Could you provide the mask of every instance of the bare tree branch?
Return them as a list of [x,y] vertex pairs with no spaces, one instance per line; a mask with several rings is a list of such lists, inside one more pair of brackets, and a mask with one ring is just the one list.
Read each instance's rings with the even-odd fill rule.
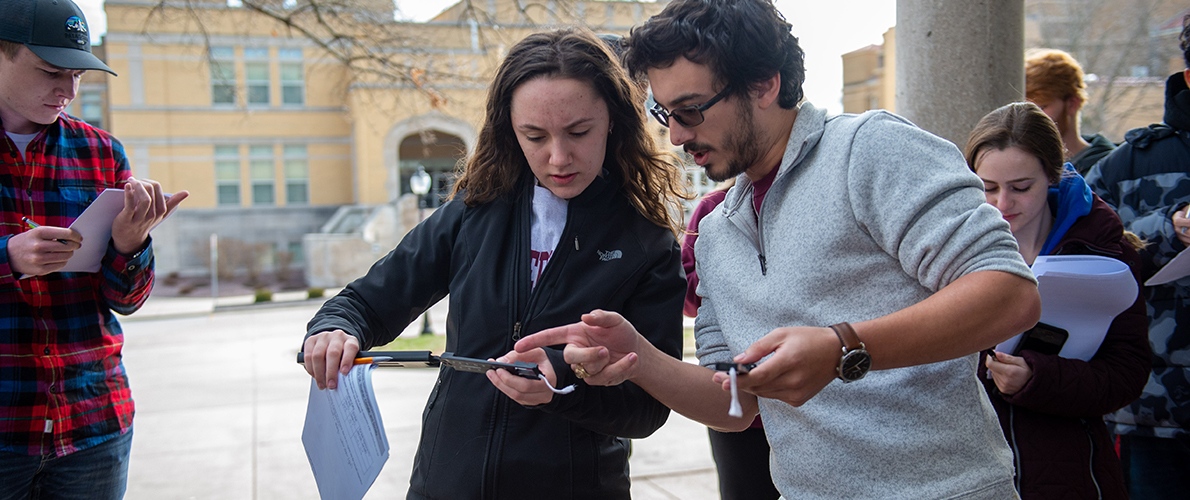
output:
[[[412,24],[394,20],[392,9],[384,10],[382,2],[372,3],[356,0],[301,0],[294,2],[271,0],[242,0],[239,8],[250,17],[250,25],[258,27],[260,23],[269,23],[290,36],[306,40],[346,68],[350,82],[374,85],[412,87],[418,89],[436,109],[446,104],[446,98],[435,86],[439,83],[484,85],[486,81],[482,76],[433,67],[430,63],[434,55],[426,48],[434,45],[431,41],[417,38],[408,27]],[[208,62],[215,68],[217,63],[210,51],[212,37],[220,35],[242,35],[249,31],[250,26],[237,26],[243,32],[231,33],[214,19],[216,14],[224,14],[233,7],[208,0],[159,0],[152,7],[142,30],[143,34],[150,35],[149,24],[159,22],[176,23],[175,17],[180,13],[185,20],[184,24],[201,37],[206,48]],[[469,0],[462,0],[458,24],[474,30],[479,46],[452,47],[463,51],[484,51],[489,47],[480,27],[494,24],[487,13],[475,8]]]

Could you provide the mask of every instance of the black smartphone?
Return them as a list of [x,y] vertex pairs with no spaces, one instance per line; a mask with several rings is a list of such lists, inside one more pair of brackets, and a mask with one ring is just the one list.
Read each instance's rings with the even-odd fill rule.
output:
[[726,362],[719,362],[708,365],[712,370],[728,372],[733,366],[738,374],[748,373],[758,365],[755,363],[746,363],[746,364]]
[[457,370],[478,373],[482,373],[492,369],[504,369],[520,377],[537,380],[541,373],[536,364],[523,362],[506,363],[481,359],[456,356],[448,351],[439,356],[441,364],[451,367]]
[[[390,358],[386,360],[375,362],[379,366],[404,367],[435,367],[439,366],[439,360],[437,356],[433,355],[431,351],[426,350],[424,351],[361,351],[356,354],[356,358]],[[297,363],[304,363],[304,352],[297,352]]]
[[1069,335],[1068,331],[1055,326],[1039,322],[1034,327],[1023,334],[1013,354],[1018,356],[1022,350],[1031,350],[1041,354],[1058,355],[1067,340]]

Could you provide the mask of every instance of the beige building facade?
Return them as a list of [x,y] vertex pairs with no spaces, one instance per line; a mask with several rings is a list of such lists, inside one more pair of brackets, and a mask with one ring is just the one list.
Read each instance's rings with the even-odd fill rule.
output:
[[[422,166],[434,179],[423,206],[432,210],[448,191],[456,163],[474,148],[489,80],[508,48],[529,33],[564,24],[584,24],[598,33],[623,34],[664,7],[664,2],[588,1],[524,5],[513,0],[480,0],[454,5],[427,23],[394,22],[391,2],[358,3],[368,8],[339,17],[373,16],[365,28],[343,23],[319,26],[300,16],[302,2],[277,1],[271,16],[225,2],[134,0],[106,0],[108,28],[102,47],[105,59],[119,77],[88,74],[72,112],[99,123],[123,142],[136,177],[156,179],[167,191],[188,190],[192,197],[153,234],[159,274],[205,274],[215,264],[223,275],[254,278],[259,274],[305,276],[312,286],[339,286],[362,274],[418,220],[418,201],[409,188],[410,175]],[[334,28],[355,35],[370,29],[393,36],[373,45],[362,43],[347,53],[375,52],[384,57],[362,63],[345,61],[329,33]],[[219,254],[211,253],[213,234],[218,240]],[[292,20],[274,14],[294,13]]]

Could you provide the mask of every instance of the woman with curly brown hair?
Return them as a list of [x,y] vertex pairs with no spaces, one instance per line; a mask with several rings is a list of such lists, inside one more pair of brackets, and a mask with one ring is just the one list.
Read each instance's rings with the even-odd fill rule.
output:
[[[359,349],[386,344],[439,299],[450,295],[446,350],[465,357],[536,363],[546,380],[523,379],[501,369],[478,374],[443,367],[423,414],[422,431],[408,498],[628,498],[628,439],[648,436],[664,423],[670,410],[634,384],[600,387],[583,384],[584,367],[565,363],[561,349],[546,348],[518,354],[511,349],[515,340],[539,330],[572,322],[594,308],[614,310],[650,326],[651,342],[673,357],[681,356],[684,279],[677,240],[679,203],[685,192],[682,171],[672,156],[659,150],[646,130],[641,88],[629,78],[602,40],[583,28],[529,35],[511,49],[491,85],[477,149],[467,161],[449,201],[407,235],[392,252],[326,304],[310,322],[304,349],[307,369],[320,387],[335,387],[338,374],[346,373]],[[554,388],[574,384],[573,393],[557,395]]]

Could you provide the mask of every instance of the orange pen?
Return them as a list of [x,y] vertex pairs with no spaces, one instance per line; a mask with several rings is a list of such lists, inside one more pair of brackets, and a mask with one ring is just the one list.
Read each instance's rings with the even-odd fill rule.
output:
[[353,365],[357,365],[370,364],[382,362],[386,361],[390,361],[393,359],[390,357],[364,357],[362,358],[355,358],[353,361]]

